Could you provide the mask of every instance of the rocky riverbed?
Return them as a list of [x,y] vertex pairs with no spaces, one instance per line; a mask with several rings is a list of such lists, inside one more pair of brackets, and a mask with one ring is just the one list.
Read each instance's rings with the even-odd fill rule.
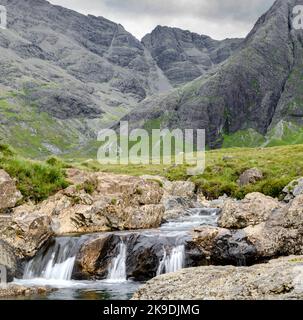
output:
[[[224,197],[210,202],[196,192],[195,184],[188,181],[171,182],[161,177],[150,176],[138,177],[81,171],[76,169],[70,169],[66,171],[71,186],[38,204],[27,203],[20,205],[21,196],[13,180],[4,171],[0,172],[0,205],[1,209],[0,230],[0,264],[7,268],[9,281],[15,280],[6,294],[36,295],[46,290],[46,297],[58,299],[92,297],[98,299],[129,299],[143,282],[151,280],[133,296],[137,299],[240,299],[301,298],[297,283],[301,278],[299,270],[303,269],[303,208],[303,179],[296,180],[284,189],[285,197],[282,201],[257,193],[248,194],[242,201]],[[267,280],[262,287],[262,278]],[[49,288],[59,290],[49,292]],[[0,295],[5,296],[5,288]],[[276,284],[273,289],[269,283]]]

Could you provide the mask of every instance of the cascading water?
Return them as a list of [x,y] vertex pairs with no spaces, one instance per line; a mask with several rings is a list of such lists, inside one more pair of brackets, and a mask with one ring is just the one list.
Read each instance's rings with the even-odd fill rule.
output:
[[185,247],[184,245],[180,245],[172,249],[170,254],[166,254],[168,253],[164,247],[164,254],[162,259],[159,264],[158,270],[157,271],[157,275],[162,275],[160,274],[175,272],[183,268],[185,264]]
[[76,256],[78,252],[80,244],[80,238],[63,237],[61,238],[56,238],[51,246],[39,252],[37,256],[30,261],[26,266],[24,272],[23,279],[32,279],[39,278],[49,280],[71,280],[72,274],[74,267]]
[[118,254],[113,260],[111,263],[110,268],[108,272],[108,275],[107,280],[111,282],[123,282],[127,280],[126,271],[126,253],[127,249],[126,245],[122,239],[118,246]]
[[[38,253],[25,267],[23,279],[16,279],[16,283],[27,286],[46,285],[59,289],[50,295],[50,299],[82,299],[86,297],[91,298],[92,293],[98,300],[110,297],[128,299],[141,283],[135,281],[145,281],[146,277],[153,277],[156,269],[157,275],[178,271],[190,263],[190,253],[186,253],[186,243],[191,239],[190,230],[201,225],[216,225],[219,210],[206,208],[193,208],[185,211],[182,215],[163,224],[161,228],[141,231],[112,233],[107,234],[118,243],[114,253],[110,250],[105,256],[105,260],[97,263],[108,263],[106,259],[111,259],[106,279],[102,278],[98,281],[93,278],[89,280],[72,280],[74,268],[78,254],[83,245],[99,237],[98,234],[83,235],[79,237],[63,237],[55,238],[52,242],[41,249]],[[126,268],[132,281],[127,281]],[[163,253],[159,260],[159,251]],[[108,235],[102,233],[102,237]]]

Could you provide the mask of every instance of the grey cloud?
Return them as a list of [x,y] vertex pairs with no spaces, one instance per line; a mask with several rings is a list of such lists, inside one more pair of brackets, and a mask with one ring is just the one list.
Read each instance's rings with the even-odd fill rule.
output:
[[219,39],[230,37],[243,37],[248,33],[259,16],[267,10],[274,2],[274,0],[88,0],[49,0],[50,2],[70,8],[86,14],[88,13],[105,17],[123,25],[126,29],[139,38],[152,31],[158,24],[177,27],[190,30],[202,34],[206,34],[214,38]]
[[109,8],[113,8],[116,10],[127,12],[129,14],[158,15],[162,15],[166,16],[170,15],[177,16],[187,16],[199,18],[205,18],[218,20],[225,19],[236,19],[240,21],[245,21],[253,19],[257,16],[261,15],[264,12],[273,4],[273,0],[211,0],[213,1],[205,0],[156,0],[126,0],[104,0],[105,5]]

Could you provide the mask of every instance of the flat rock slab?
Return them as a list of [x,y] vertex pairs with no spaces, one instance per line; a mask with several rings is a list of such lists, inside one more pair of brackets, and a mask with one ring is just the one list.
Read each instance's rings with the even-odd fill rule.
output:
[[303,300],[303,256],[291,256],[277,259],[265,264],[255,265],[251,267],[212,266],[184,269],[176,273],[168,274],[157,277],[148,282],[136,292],[133,298],[135,300],[262,300],[277,299],[281,300],[290,299]]
[[26,287],[14,284],[9,284],[6,286],[1,286],[0,284],[0,299],[11,298],[21,296],[25,297],[26,296],[36,296],[34,295],[40,296],[48,293],[54,291],[54,289],[45,287]]

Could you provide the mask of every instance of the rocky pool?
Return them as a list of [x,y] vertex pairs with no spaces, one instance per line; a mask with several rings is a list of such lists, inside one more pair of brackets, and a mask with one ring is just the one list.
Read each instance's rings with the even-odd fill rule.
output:
[[146,281],[158,275],[173,272],[183,268],[199,265],[199,254],[190,246],[191,234],[192,229],[201,225],[216,225],[219,211],[215,209],[203,208],[194,208],[186,211],[180,217],[166,222],[160,228],[149,230],[87,234],[79,236],[67,236],[54,238],[40,250],[36,256],[25,265],[22,279],[15,279],[15,283],[27,286],[47,286],[56,289],[45,296],[34,296],[25,299],[34,299],[71,300],[75,299],[104,300],[125,300],[130,299],[135,291]]

